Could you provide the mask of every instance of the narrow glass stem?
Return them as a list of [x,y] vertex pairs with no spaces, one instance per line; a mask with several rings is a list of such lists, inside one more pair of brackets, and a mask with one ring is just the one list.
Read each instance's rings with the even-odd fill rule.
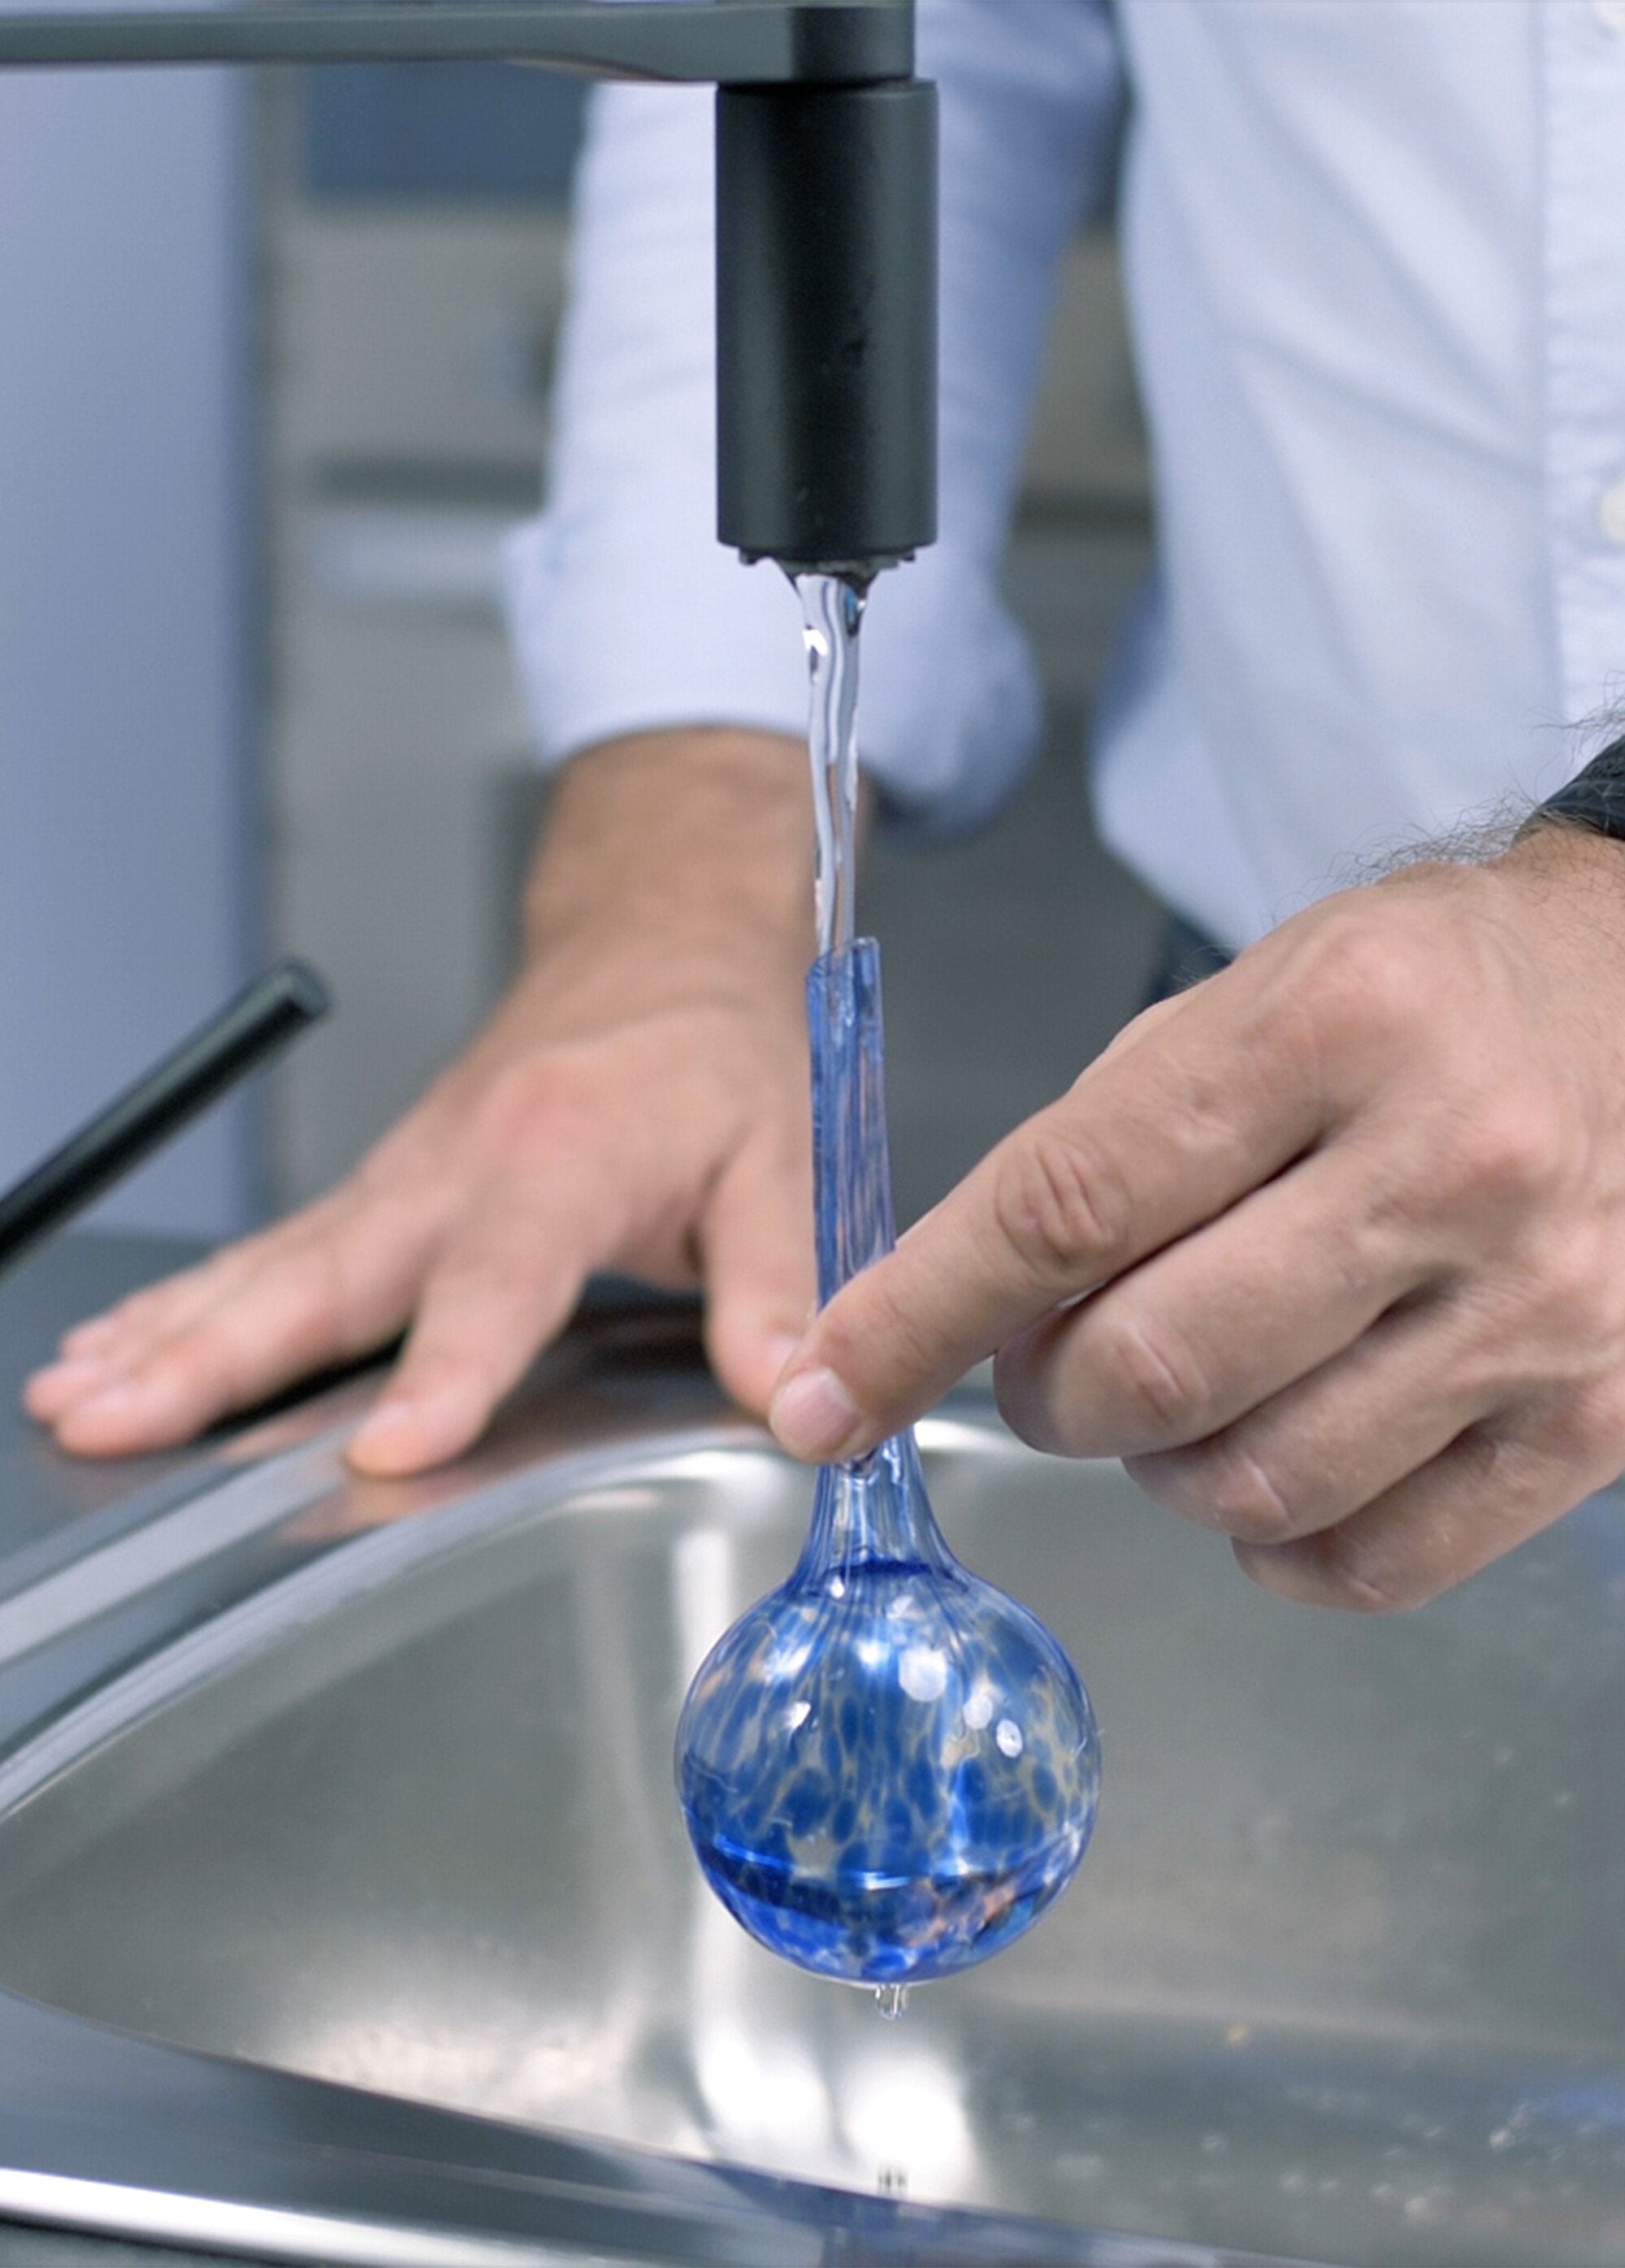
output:
[[815,1215],[820,1301],[829,1300],[852,1276],[891,1251],[895,1239],[885,1091],[885,1064],[879,946],[867,937],[818,959],[808,972],[806,992],[812,1059]]
[[[818,845],[816,908],[819,954],[808,974],[807,998],[812,1071],[815,1214],[820,1300],[827,1303],[852,1276],[891,1251],[894,1240],[878,945],[855,936],[857,644],[865,590],[832,576],[796,578],[804,610],[812,687],[809,733]],[[912,1432],[904,1432],[855,1463],[826,1467],[820,1472],[808,1541],[794,1580],[820,1587],[842,1584],[857,1567],[879,1562],[958,1572],[930,1513]]]
[[803,609],[811,684],[810,742],[817,841],[815,908],[819,954],[827,954],[852,943],[855,933],[856,824],[858,769],[855,725],[858,681],[858,639],[868,585],[832,575],[805,574],[791,578]]
[[[878,945],[861,938],[849,946],[820,957],[808,973],[807,995],[812,1068],[815,1207],[820,1300],[827,1300],[854,1275],[893,1249],[894,1231],[884,1083],[884,1044]],[[859,1565],[881,1562],[956,1572],[931,1515],[912,1432],[903,1432],[854,1463],[824,1467],[819,1475],[811,1532],[796,1579],[820,1587],[846,1580]]]

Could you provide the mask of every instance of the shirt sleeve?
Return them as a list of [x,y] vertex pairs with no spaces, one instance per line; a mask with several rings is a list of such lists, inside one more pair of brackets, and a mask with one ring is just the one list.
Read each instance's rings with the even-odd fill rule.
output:
[[[802,734],[808,699],[797,600],[771,562],[747,568],[715,540],[713,101],[710,89],[619,85],[596,91],[577,184],[569,306],[561,342],[548,508],[509,540],[504,560],[508,614],[541,762],[550,766],[607,737],[680,724],[730,724]],[[952,834],[993,811],[1018,777],[1038,738],[1041,703],[1030,655],[998,597],[998,572],[1058,259],[1079,214],[1103,200],[1115,150],[1122,83],[1107,0],[921,0],[920,71],[938,80],[942,114],[941,491],[938,543],[877,580],[864,630],[860,733],[864,762],[893,814],[919,833]]]

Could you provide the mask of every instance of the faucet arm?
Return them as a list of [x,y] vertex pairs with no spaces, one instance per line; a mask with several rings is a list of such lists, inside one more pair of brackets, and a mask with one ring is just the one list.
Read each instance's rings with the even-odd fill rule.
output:
[[934,87],[913,78],[915,0],[246,0],[246,4],[14,12],[0,0],[0,66],[507,59],[606,77],[717,83],[718,534],[747,559],[775,558],[792,571],[838,572],[862,580],[935,540],[937,497],[937,118]]
[[914,11],[907,0],[692,0],[686,6],[650,0],[252,0],[243,6],[54,10],[23,13],[0,6],[0,66],[499,59],[539,63],[593,76],[739,85],[859,84],[908,77],[913,69]]

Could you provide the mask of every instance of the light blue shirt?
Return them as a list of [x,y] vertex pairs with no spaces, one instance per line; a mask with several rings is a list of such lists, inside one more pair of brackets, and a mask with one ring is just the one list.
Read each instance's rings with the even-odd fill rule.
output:
[[[1625,0],[922,0],[921,69],[941,81],[943,105],[943,512],[939,545],[878,583],[864,637],[864,753],[891,800],[925,830],[960,828],[997,806],[1033,747],[1039,703],[1030,661],[996,598],[996,578],[1057,260],[1080,214],[1101,200],[1125,93],[1133,91],[1121,212],[1125,273],[1155,460],[1159,566],[1124,639],[1097,722],[1095,800],[1106,837],[1174,908],[1236,946],[1382,855],[1513,800],[1539,799],[1579,767],[1625,689]],[[806,698],[794,600],[774,567],[743,568],[714,541],[710,99],[702,91],[616,88],[599,94],[580,182],[573,302],[562,354],[549,507],[509,549],[511,615],[544,760],[631,729],[702,720],[802,731]]]

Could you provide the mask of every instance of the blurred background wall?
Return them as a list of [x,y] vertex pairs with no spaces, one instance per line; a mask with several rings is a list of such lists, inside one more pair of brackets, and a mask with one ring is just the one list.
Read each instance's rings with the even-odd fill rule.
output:
[[[229,74],[165,73],[0,74],[0,1178],[10,1179],[233,989],[258,946],[247,640],[254,516],[248,487],[249,87]],[[247,1216],[259,1197],[254,1106],[235,1102],[153,1162],[110,1204],[123,1224],[221,1232]]]
[[[0,1014],[0,1172],[13,1170],[277,947],[305,952],[333,978],[340,1012],[250,1103],[213,1123],[113,1203],[122,1220],[212,1232],[314,1193],[346,1167],[479,1020],[511,962],[513,897],[541,804],[496,604],[496,551],[504,528],[538,503],[580,89],[537,71],[456,66],[331,69],[232,83],[173,74],[61,85],[54,133],[18,82],[0,92],[39,123],[0,138],[0,915],[9,983]],[[1092,840],[1080,760],[1088,703],[1112,628],[1147,556],[1146,468],[1107,228],[1081,234],[1068,260],[1007,571],[1011,598],[1035,641],[1050,698],[1047,748],[1020,798],[987,835],[946,851],[870,856],[866,916],[886,942],[900,1208],[915,1212],[1013,1122],[1059,1090],[1141,1001],[1155,945],[1156,911]]]

